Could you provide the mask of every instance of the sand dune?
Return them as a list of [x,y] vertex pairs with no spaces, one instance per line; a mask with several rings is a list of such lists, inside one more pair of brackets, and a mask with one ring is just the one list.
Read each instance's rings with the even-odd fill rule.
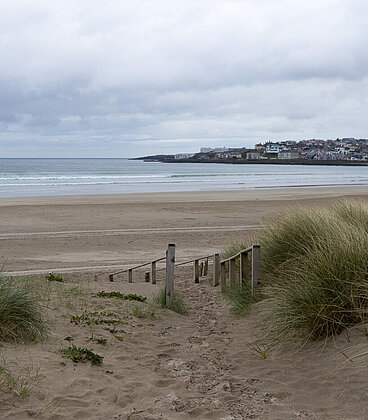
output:
[[[243,419],[250,418],[273,419],[315,418],[324,419],[361,419],[367,416],[366,366],[364,358],[348,360],[348,357],[366,347],[366,339],[358,329],[324,344],[312,342],[298,352],[282,349],[268,353],[264,360],[250,347],[257,339],[255,335],[256,312],[238,320],[231,316],[218,288],[211,287],[205,278],[197,286],[190,281],[191,271],[188,267],[178,270],[176,286],[182,293],[189,307],[189,316],[184,316],[154,308],[155,318],[136,318],[130,314],[132,303],[122,305],[112,299],[92,298],[92,291],[117,290],[149,296],[157,292],[159,286],[138,282],[132,285],[125,282],[107,283],[84,279],[64,284],[49,284],[44,287],[51,289],[51,298],[47,305],[50,318],[51,333],[47,342],[29,345],[5,346],[1,351],[8,365],[22,375],[38,375],[25,400],[10,394],[1,396],[1,417],[10,419],[37,418],[114,419]],[[62,358],[58,349],[68,346],[67,336],[78,346],[90,348],[105,358],[101,367],[88,364],[75,364]],[[113,312],[121,317],[122,323],[111,325],[75,325],[69,321],[71,317],[84,311]],[[81,288],[78,293],[71,293],[71,301],[60,290],[69,291],[76,287]],[[91,341],[91,337],[107,339],[105,345]]]

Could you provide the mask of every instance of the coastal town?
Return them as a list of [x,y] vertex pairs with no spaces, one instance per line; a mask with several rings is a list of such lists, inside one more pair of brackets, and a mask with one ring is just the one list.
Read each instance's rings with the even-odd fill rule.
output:
[[173,161],[171,160],[180,161],[222,162],[263,161],[267,160],[278,161],[313,161],[325,161],[368,162],[368,139],[342,138],[338,138],[335,140],[328,140],[312,139],[297,141],[283,141],[258,143],[252,148],[240,147],[234,148],[218,147],[214,148],[208,147],[202,147],[198,153],[181,153],[173,155],[167,155],[158,160]]

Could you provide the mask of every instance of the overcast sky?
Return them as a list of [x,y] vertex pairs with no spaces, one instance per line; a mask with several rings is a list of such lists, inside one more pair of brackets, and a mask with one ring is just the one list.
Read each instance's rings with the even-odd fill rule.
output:
[[103,0],[0,0],[0,157],[125,157],[161,153],[193,152],[204,146],[251,146],[260,141],[309,138],[368,137],[368,1],[361,0]]

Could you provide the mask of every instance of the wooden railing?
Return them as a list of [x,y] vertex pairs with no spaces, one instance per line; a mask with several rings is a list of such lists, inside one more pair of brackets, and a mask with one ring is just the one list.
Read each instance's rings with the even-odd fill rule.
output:
[[[212,285],[216,287],[219,283],[219,268],[220,256],[217,252],[217,254],[213,254],[199,257],[181,262],[175,264],[175,267],[177,267],[193,263],[193,279],[195,283],[199,283],[200,277],[208,276],[209,264],[209,260],[213,258],[213,274]],[[149,282],[150,272],[146,272],[146,278]],[[156,270],[158,271],[165,270],[165,267]]]
[[[156,275],[158,271],[166,270],[166,287],[167,299],[171,299],[173,295],[174,285],[174,268],[184,265],[193,263],[193,279],[195,283],[199,283],[200,277],[208,275],[209,264],[209,260],[213,258],[213,270],[212,285],[217,286],[220,282],[222,287],[227,284],[227,271],[229,274],[229,287],[236,286],[237,278],[239,278],[239,286],[242,286],[248,280],[249,272],[251,273],[250,281],[252,294],[254,294],[260,282],[260,245],[254,245],[248,248],[242,250],[236,254],[220,261],[220,254],[217,253],[188,260],[181,262],[175,264],[175,244],[169,244],[166,252],[166,256],[125,269],[114,272],[109,275],[110,281],[114,281],[114,276],[118,274],[128,273],[128,282],[133,283],[133,270],[141,268],[150,265],[151,267],[150,271],[146,272],[145,277],[146,282],[151,281],[152,284],[156,284]],[[166,260],[166,265],[161,268],[157,268],[157,263]],[[239,276],[237,276],[237,269],[236,261],[239,257]],[[249,270],[249,264],[248,255],[251,254],[251,270]]]
[[[236,286],[237,278],[237,271],[236,260],[239,259],[239,274],[238,278],[240,287],[248,281],[249,265],[248,255],[251,254],[251,280],[250,278],[252,296],[255,293],[260,283],[260,277],[261,273],[260,266],[260,245],[254,245],[250,247],[242,250],[236,254],[220,261],[220,276],[221,286],[225,285],[227,284],[227,270],[229,275],[229,287]],[[228,271],[226,268],[226,264],[228,264]]]
[[116,272],[110,274],[109,277],[110,281],[113,282],[113,277],[118,274],[128,273],[128,282],[131,283],[133,282],[133,270],[144,267],[148,265],[151,265],[151,269],[150,276],[152,284],[156,284],[156,273],[157,271],[156,264],[161,261],[166,260],[166,256],[165,256],[152,261],[141,264],[131,267],[127,269],[120,270]]
[[[156,284],[156,274],[157,272],[156,263],[161,261],[166,260],[166,265],[164,269],[166,270],[166,304],[170,305],[172,302],[174,294],[174,278],[175,256],[175,244],[169,244],[166,252],[166,256],[157,259],[149,262],[137,265],[127,269],[120,270],[109,275],[110,281],[114,281],[113,279],[114,275],[121,274],[127,272],[128,274],[128,282],[131,283],[133,282],[133,270],[149,265],[151,265],[151,280],[152,284]],[[147,282],[147,275],[146,280]]]

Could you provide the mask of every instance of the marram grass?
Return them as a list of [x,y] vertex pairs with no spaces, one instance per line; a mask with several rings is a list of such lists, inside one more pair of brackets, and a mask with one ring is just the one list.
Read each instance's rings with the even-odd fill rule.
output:
[[12,279],[0,277],[0,341],[23,341],[40,339],[45,336],[46,331],[41,309],[38,303],[37,297],[33,295],[31,291],[26,289],[22,286],[22,282]]
[[164,285],[159,291],[157,295],[154,298],[154,303],[155,303],[160,306],[160,307],[169,309],[177,313],[182,315],[186,315],[188,314],[188,310],[186,305],[182,296],[179,292],[175,291],[174,292],[173,298],[171,304],[168,304],[166,300],[166,285]]
[[281,214],[275,219],[264,226],[258,238],[262,254],[262,286],[261,293],[264,300],[259,304],[263,311],[265,320],[274,339],[281,340],[291,337],[296,337],[316,339],[338,334],[348,327],[368,320],[368,207],[358,202],[339,202],[326,209],[298,209]]

